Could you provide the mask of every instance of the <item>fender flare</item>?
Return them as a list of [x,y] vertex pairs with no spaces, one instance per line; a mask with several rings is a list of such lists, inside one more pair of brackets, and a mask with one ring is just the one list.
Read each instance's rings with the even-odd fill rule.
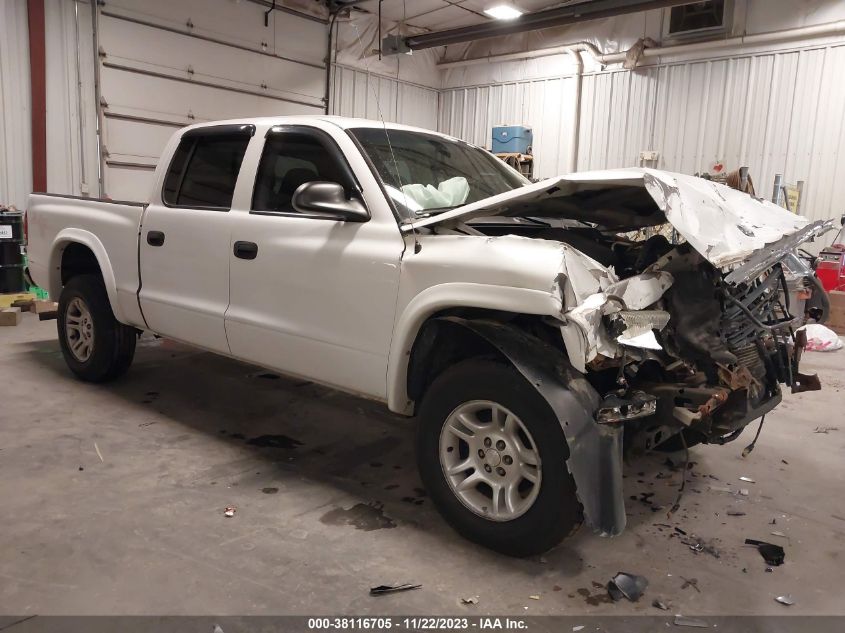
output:
[[623,458],[622,450],[623,430],[622,425],[608,425],[596,423],[593,415],[600,403],[600,396],[581,373],[575,370],[563,352],[518,328],[497,321],[469,320],[454,317],[437,318],[462,327],[485,340],[507,359],[549,404],[560,422],[569,451],[567,465],[576,485],[576,492],[583,507],[586,523],[596,532],[604,536],[618,535],[624,530],[626,523],[622,472]]
[[113,313],[118,321],[125,322],[117,296],[117,287],[113,269],[105,247],[96,235],[86,230],[75,228],[65,228],[57,234],[50,247],[49,269],[49,286],[48,290],[51,297],[59,297],[62,289],[61,272],[61,259],[65,249],[70,243],[77,243],[87,247],[92,251],[98,263]]
[[388,408],[395,413],[413,416],[414,404],[409,398],[407,389],[408,367],[412,349],[424,323],[437,312],[453,308],[475,308],[541,315],[558,315],[562,308],[561,299],[554,292],[525,288],[461,282],[440,284],[427,288],[415,296],[406,306],[396,322],[389,353],[387,372],[387,396]]

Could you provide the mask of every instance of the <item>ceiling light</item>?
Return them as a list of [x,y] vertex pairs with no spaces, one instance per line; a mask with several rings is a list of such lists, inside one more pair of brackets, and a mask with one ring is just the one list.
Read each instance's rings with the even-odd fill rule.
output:
[[507,4],[501,4],[485,9],[484,8],[484,13],[495,19],[502,20],[510,20],[515,19],[521,16],[523,12],[514,6]]

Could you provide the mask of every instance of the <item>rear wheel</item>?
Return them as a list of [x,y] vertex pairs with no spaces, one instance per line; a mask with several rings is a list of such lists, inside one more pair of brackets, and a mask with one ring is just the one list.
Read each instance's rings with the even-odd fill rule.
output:
[[116,378],[125,373],[131,364],[134,355],[136,340],[136,329],[117,322],[112,311],[106,290],[100,277],[95,275],[79,275],[70,279],[63,289],[59,301],[57,325],[60,344],[65,361],[71,371],[81,379],[92,382],[105,382]]
[[461,534],[468,539],[505,554],[523,556],[540,553],[556,545],[582,523],[582,510],[575,493],[575,486],[566,464],[568,449],[557,417],[542,396],[511,366],[490,360],[471,359],[453,366],[437,377],[426,393],[421,406],[417,446],[417,458],[422,479],[433,501],[446,520]]

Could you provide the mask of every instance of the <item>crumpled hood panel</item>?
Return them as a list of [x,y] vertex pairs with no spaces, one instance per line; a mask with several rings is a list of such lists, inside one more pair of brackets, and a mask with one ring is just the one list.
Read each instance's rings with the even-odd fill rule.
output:
[[[692,176],[645,168],[586,172],[556,177],[404,225],[403,231],[454,221],[465,222],[474,218],[501,214],[516,215],[521,207],[530,215],[530,206],[545,202],[546,209],[551,199],[564,200],[584,191],[601,191],[603,184],[608,187],[633,186],[643,187],[676,230],[709,262],[719,268],[740,263],[764,247],[794,233],[808,224],[808,220],[767,201],[760,200],[726,186]],[[601,224],[600,212],[596,212],[596,222]]]

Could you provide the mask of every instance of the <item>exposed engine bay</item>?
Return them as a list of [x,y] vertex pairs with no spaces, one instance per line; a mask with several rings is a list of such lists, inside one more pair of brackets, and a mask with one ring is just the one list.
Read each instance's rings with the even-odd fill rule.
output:
[[644,451],[659,448],[673,450],[703,442],[722,444],[736,439],[749,422],[761,418],[781,401],[781,384],[797,391],[820,389],[818,378],[799,373],[799,362],[806,339],[794,331],[806,320],[805,304],[796,305],[794,286],[811,287],[812,272],[788,253],[747,278],[730,282],[730,271],[715,267],[668,224],[620,231],[620,226],[607,227],[562,213],[557,218],[537,217],[480,218],[434,230],[492,236],[509,236],[556,241],[563,244],[565,266],[560,281],[565,313],[558,326],[562,343],[574,367],[583,373],[604,400],[595,415],[598,422],[612,424],[624,423],[626,450]]

